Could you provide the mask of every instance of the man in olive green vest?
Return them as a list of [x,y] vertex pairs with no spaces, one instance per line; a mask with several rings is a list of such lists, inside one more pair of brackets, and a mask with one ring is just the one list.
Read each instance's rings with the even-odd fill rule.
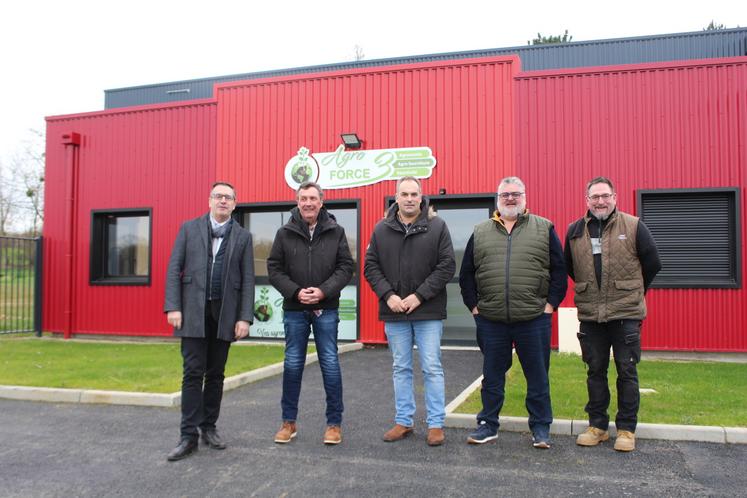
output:
[[529,426],[533,436],[533,447],[543,449],[550,448],[549,432],[552,416],[548,374],[549,366],[551,322],[553,312],[564,298],[568,284],[561,244],[550,220],[528,213],[524,183],[518,177],[507,177],[500,181],[497,198],[497,211],[492,218],[476,225],[466,247],[460,273],[460,284],[463,300],[475,319],[478,344],[484,357],[481,395],[483,407],[477,417],[478,428],[467,437],[470,444],[482,444],[496,439],[499,425],[499,413],[504,402],[505,375],[512,363],[513,344],[527,380],[526,406],[529,413]]
[[586,189],[587,213],[569,226],[565,244],[565,257],[569,275],[575,282],[575,298],[580,326],[578,337],[581,345],[583,361],[587,364],[587,387],[589,399],[585,409],[589,416],[589,427],[577,439],[577,445],[594,446],[609,439],[608,429],[609,419],[607,411],[610,401],[607,374],[612,347],[617,373],[618,410],[615,422],[617,433],[614,449],[620,451],[631,451],[635,449],[635,432],[640,401],[637,367],[640,357],[640,326],[646,315],[645,293],[661,266],[656,245],[648,229],[638,218],[616,210],[616,194],[612,182],[604,177],[597,177],[589,182]]

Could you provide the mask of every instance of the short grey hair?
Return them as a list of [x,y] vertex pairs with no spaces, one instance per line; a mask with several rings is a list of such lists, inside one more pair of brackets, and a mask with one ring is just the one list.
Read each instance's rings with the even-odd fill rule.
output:
[[510,176],[502,179],[499,183],[497,188],[497,192],[501,191],[500,190],[502,185],[514,184],[525,190],[525,185],[521,179],[515,176]]
[[320,199],[323,199],[323,190],[320,185],[315,182],[311,181],[306,181],[302,183],[297,189],[296,194],[297,199],[301,190],[306,190],[310,188],[314,188],[318,191]]
[[422,187],[421,183],[419,179],[414,177],[415,176],[404,176],[406,177],[399,178],[396,183],[396,187],[395,194],[398,193],[400,185],[404,182],[406,181],[410,181],[415,182],[418,186],[418,190],[421,194],[422,192]]

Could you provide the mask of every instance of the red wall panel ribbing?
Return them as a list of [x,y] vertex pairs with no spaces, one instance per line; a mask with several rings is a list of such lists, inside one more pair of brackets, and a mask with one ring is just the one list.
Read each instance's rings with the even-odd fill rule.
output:
[[[45,330],[60,331],[64,329],[65,291],[68,277],[65,270],[64,249],[66,241],[65,212],[65,178],[68,173],[65,162],[65,148],[60,138],[65,132],[81,133],[82,141],[78,149],[79,169],[74,224],[73,333],[94,333],[140,335],[171,335],[163,314],[164,277],[171,246],[182,221],[206,212],[209,186],[215,177],[215,134],[216,104],[203,102],[177,106],[142,108],[135,110],[106,112],[47,118],[46,218],[44,228],[44,307],[43,326]],[[92,209],[152,208],[151,286],[90,286],[89,281],[89,262]]]
[[[742,219],[746,202],[744,187],[747,181],[747,57],[726,60],[629,68],[621,67],[576,71],[544,72],[538,76],[528,73],[517,77],[516,98],[517,171],[527,184],[528,204],[533,211],[554,220],[562,238],[568,224],[584,213],[585,183],[594,176],[609,176],[616,184],[619,209],[635,214],[635,192],[640,189],[669,188],[739,187]],[[647,296],[649,315],[644,325],[643,346],[648,349],[718,351],[747,351],[747,296],[743,289],[652,289]],[[747,249],[745,223],[740,226],[743,286],[745,280]],[[573,306],[571,289],[563,305]]]
[[[217,176],[234,182],[241,193],[241,202],[265,202],[292,199],[295,193],[284,183],[284,166],[302,145],[314,152],[332,152],[340,143],[340,133],[355,132],[364,140],[364,149],[377,149],[418,146],[429,146],[438,162],[432,177],[423,181],[424,194],[436,194],[442,186],[450,195],[494,191],[497,178],[514,173],[513,128],[513,77],[518,60],[513,56],[361,70],[217,85]],[[394,194],[394,182],[387,181],[361,188],[325,191],[327,199],[360,199],[361,211],[359,254],[362,269],[363,258],[373,227],[383,213],[385,197]],[[384,342],[383,328],[377,319],[377,301],[366,283],[361,280],[360,340],[367,342]]]

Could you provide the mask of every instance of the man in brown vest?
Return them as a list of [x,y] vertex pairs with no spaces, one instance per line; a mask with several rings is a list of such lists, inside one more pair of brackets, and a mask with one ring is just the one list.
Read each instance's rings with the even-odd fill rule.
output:
[[647,227],[638,218],[616,210],[616,195],[612,182],[604,177],[596,177],[587,184],[587,213],[569,226],[565,244],[565,256],[568,273],[575,283],[575,302],[580,323],[579,337],[583,360],[587,365],[587,387],[589,399],[585,409],[589,416],[589,428],[577,438],[577,445],[594,446],[609,439],[608,429],[609,419],[607,411],[610,400],[607,376],[611,346],[613,351],[617,374],[618,411],[615,422],[617,433],[614,449],[620,451],[631,451],[635,449],[635,432],[640,399],[636,364],[640,361],[640,330],[646,311],[644,295],[661,266],[656,245]]

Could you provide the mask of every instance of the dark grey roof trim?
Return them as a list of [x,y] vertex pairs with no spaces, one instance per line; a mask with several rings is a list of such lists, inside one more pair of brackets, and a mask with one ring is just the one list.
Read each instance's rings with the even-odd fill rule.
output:
[[318,65],[194,79],[112,89],[105,91],[107,109],[128,106],[170,102],[213,97],[213,86],[217,83],[371,67],[411,63],[517,54],[520,58],[522,70],[527,71],[693,59],[729,57],[747,55],[747,28],[655,35],[543,45],[533,45],[420,55]]

